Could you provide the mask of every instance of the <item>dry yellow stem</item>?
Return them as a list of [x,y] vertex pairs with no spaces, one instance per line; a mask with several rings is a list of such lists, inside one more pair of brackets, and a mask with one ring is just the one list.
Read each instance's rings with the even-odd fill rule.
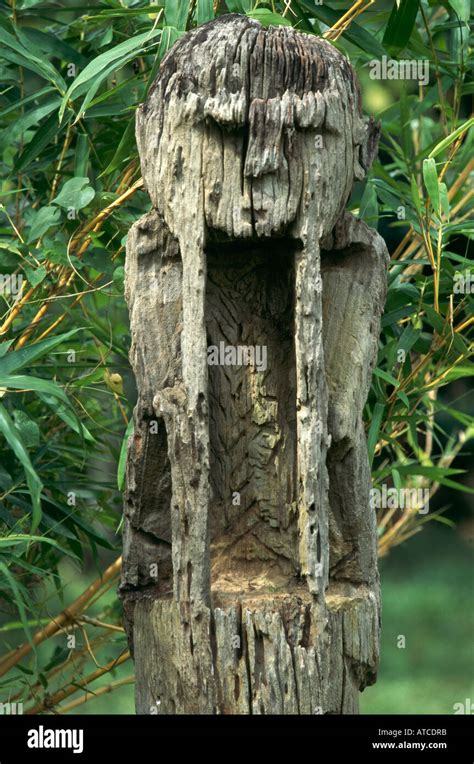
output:
[[[64,610],[45,627],[36,632],[33,636],[32,641],[35,646],[54,635],[66,625],[72,622],[75,618],[88,604],[97,592],[99,590],[118,574],[121,566],[122,558],[118,557],[106,570],[103,575],[94,581],[69,607]],[[0,677],[5,674],[23,658],[31,652],[32,646],[30,642],[26,642],[21,645],[0,662]]]
[[86,691],[85,695],[57,709],[56,708],[56,713],[65,714],[85,703],[104,694],[109,693],[116,689],[125,685],[132,684],[135,682],[135,678],[133,674],[101,687],[94,691]]
[[131,657],[128,649],[125,653],[110,662],[102,668],[98,669],[87,676],[83,679],[78,681],[71,685],[56,692],[26,711],[26,715],[32,715],[40,713],[45,710],[52,708],[64,699],[90,684],[100,677],[112,670],[126,661]]

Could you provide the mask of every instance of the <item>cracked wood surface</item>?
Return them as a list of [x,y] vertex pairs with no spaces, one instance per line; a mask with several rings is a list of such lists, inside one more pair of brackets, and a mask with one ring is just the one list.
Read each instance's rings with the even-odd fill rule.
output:
[[[375,679],[378,659],[379,605],[375,516],[369,505],[370,476],[362,417],[376,356],[388,257],[382,237],[344,210],[354,181],[363,178],[377,149],[378,128],[361,117],[358,83],[349,62],[330,43],[285,27],[264,29],[257,21],[230,14],[184,35],[165,58],[146,102],[137,112],[137,136],[144,180],[154,208],[131,228],[127,243],[126,288],[132,338],[130,356],[138,387],[134,434],[129,441],[121,591],[125,623],[135,658],[137,712],[143,713],[355,713],[358,692]],[[207,365],[207,347],[266,347],[266,365]]]

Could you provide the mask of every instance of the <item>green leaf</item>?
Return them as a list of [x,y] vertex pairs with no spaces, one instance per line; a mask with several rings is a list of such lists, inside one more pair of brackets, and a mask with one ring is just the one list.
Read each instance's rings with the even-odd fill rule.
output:
[[401,400],[407,408],[408,410],[410,407],[410,402],[408,397],[405,392],[401,390],[397,390],[396,392],[396,396]]
[[40,430],[36,422],[31,419],[23,410],[14,410],[13,413],[14,422],[20,433],[23,443],[27,449],[38,448],[40,441]]
[[423,160],[423,178],[435,212],[438,212],[440,207],[440,203],[439,184],[435,160],[431,158]]
[[471,487],[446,478],[441,478],[438,482],[442,485],[452,489],[470,494],[474,494],[474,488]]
[[[62,403],[58,403],[58,397],[56,391],[50,394],[38,392],[39,396],[47,406],[75,432],[89,442],[95,442],[95,439],[90,432],[80,420],[77,416],[75,411],[67,396],[61,397]],[[62,391],[61,388],[56,388]],[[43,382],[46,380],[39,380]]]
[[175,42],[185,33],[172,26],[164,26],[163,29],[158,52],[150,74],[147,86],[147,94],[152,84],[158,71],[160,63],[167,52],[172,48]]
[[422,210],[422,203],[419,192],[416,180],[412,174],[410,181],[411,185],[411,196],[415,206],[415,208],[419,216],[421,217],[423,213]]
[[15,340],[13,338],[9,340],[3,340],[0,345],[0,358],[2,358],[7,352]]
[[25,264],[23,267],[26,277],[30,285],[34,287],[38,286],[46,277],[47,271],[45,266],[38,266],[37,268],[33,268]]
[[120,266],[114,269],[113,278],[114,286],[122,291],[123,291],[125,274],[125,270],[123,266]]
[[470,18],[470,0],[448,0],[450,5],[461,21],[468,25]]
[[429,305],[425,303],[424,308],[427,322],[438,332],[442,336],[445,330],[445,325],[443,320],[439,314]]
[[20,544],[39,543],[46,543],[54,547],[67,554],[66,550],[56,541],[46,536],[40,536],[32,534],[12,534],[4,537],[0,537],[0,549],[1,549]]
[[367,445],[369,464],[372,465],[375,451],[375,448],[379,438],[379,433],[383,415],[385,407],[383,403],[377,402],[374,407],[372,414],[371,421],[367,438]]
[[183,31],[186,29],[188,14],[189,14],[190,4],[189,0],[166,0],[165,5],[165,12],[164,16],[165,20],[165,25],[173,27],[179,31]]
[[44,99],[39,104],[35,104],[29,109],[25,110],[24,115],[17,119],[7,128],[13,141],[20,137],[25,141],[28,141],[30,136],[26,134],[31,128],[41,122],[53,112],[58,110],[61,100],[57,93]]
[[90,147],[88,135],[85,133],[80,133],[77,137],[75,151],[74,174],[75,177],[85,177],[86,175],[90,151]]
[[455,130],[437,144],[428,155],[428,159],[434,158],[452,144],[458,137],[471,128],[474,124],[474,117],[468,120],[461,125]]
[[402,0],[399,2],[396,0],[393,5],[392,10],[383,38],[383,45],[393,54],[400,52],[407,45],[413,30],[416,18],[419,8],[419,0]]
[[439,382],[438,386],[443,386],[453,381],[474,376],[474,367],[472,366],[458,364],[458,365],[452,368],[443,378],[441,382]]
[[247,13],[248,16],[257,20],[265,27],[282,25],[283,26],[292,26],[291,21],[285,17],[264,8],[256,8]]
[[12,112],[17,111],[21,107],[25,106],[33,101],[36,103],[45,95],[55,92],[54,87],[50,86],[46,86],[40,90],[36,90],[32,93],[19,100],[15,100],[13,104],[0,111],[0,119],[2,119],[7,115]]
[[396,468],[392,468],[391,471],[394,487],[399,491],[401,491],[403,487],[401,478],[400,474]]
[[447,186],[444,182],[439,183],[440,205],[440,210],[443,215],[448,219],[450,214],[450,205]]
[[42,483],[32,464],[25,445],[18,430],[3,404],[0,403],[0,432],[2,432],[8,444],[13,451],[23,467],[30,493],[32,505],[32,517],[31,530],[34,531],[38,527],[41,517],[41,507],[40,498],[42,487]]
[[451,528],[455,528],[456,526],[455,522],[451,520],[450,519],[438,514],[433,514],[432,513],[431,518],[426,518],[440,523],[446,525]]
[[214,15],[213,0],[197,0],[196,15],[196,19],[198,27],[199,26],[213,19]]
[[26,638],[31,645],[34,653],[36,656],[36,648],[33,640],[26,613],[25,603],[19,587],[14,577],[5,563],[0,560],[0,568],[12,591]]
[[44,355],[58,345],[64,342],[81,330],[82,326],[63,334],[54,336],[8,353],[2,358],[0,358],[0,375],[4,375],[11,374],[29,365],[38,358]]
[[437,480],[445,477],[449,475],[460,474],[466,471],[463,470],[452,468],[432,466],[428,465],[422,465],[418,463],[412,463],[408,464],[398,465],[399,474],[407,475],[411,475],[427,477]]
[[124,161],[128,159],[132,150],[135,146],[135,119],[134,117],[129,120],[121,139],[113,156],[109,164],[99,177],[110,174],[121,166]]
[[0,43],[2,46],[2,58],[34,72],[54,85],[62,95],[66,89],[66,84],[61,76],[50,62],[46,60],[44,56],[40,57],[36,56],[30,48],[22,45],[19,40],[0,27]]
[[44,61],[44,53],[48,53],[51,58],[60,58],[63,62],[70,63],[75,63],[78,67],[83,67],[87,65],[87,59],[74,47],[68,44],[57,35],[47,33],[31,27],[21,27],[17,26],[16,32],[23,45],[29,50],[34,46],[33,52],[37,55],[40,60]]
[[[0,627],[0,632],[6,632],[24,628],[21,621],[12,621],[6,624],[5,624]],[[27,624],[37,627],[37,628],[42,625],[46,625],[50,622],[50,618],[46,618],[40,619],[29,619]],[[40,569],[37,570],[42,574],[44,572]]]
[[397,379],[387,372],[381,369],[377,368],[374,370],[374,374],[390,384],[396,388],[398,388],[399,383]]
[[41,400],[74,431],[90,442],[96,442],[91,434],[78,418],[72,405],[67,395],[64,391],[56,382],[36,377],[24,375],[2,375],[0,366],[0,387],[8,389],[27,390],[31,390],[37,393]]
[[416,312],[416,306],[407,305],[409,306],[385,313],[382,317],[382,328],[398,323],[400,320],[409,316]]
[[376,229],[378,224],[379,211],[378,208],[377,194],[374,185],[367,181],[360,204],[359,218],[361,219],[370,226]]
[[133,432],[134,426],[133,418],[131,418],[128,424],[122,441],[118,465],[117,474],[117,483],[119,490],[122,490],[124,486],[125,476],[126,459],[127,457],[128,441]]
[[79,210],[85,207],[91,202],[95,195],[95,190],[89,184],[89,179],[86,177],[75,177],[70,179],[65,183],[57,197],[51,202],[66,209],[72,209]]
[[420,329],[416,329],[409,323],[404,329],[398,341],[397,348],[399,350],[403,350],[407,354],[411,349],[414,345],[418,339],[421,333]]
[[[122,66],[136,56],[148,44],[161,34],[161,29],[151,29],[150,31],[132,37],[98,56],[83,69],[74,80],[63,99],[59,114],[61,121],[70,100],[84,94],[89,88],[88,103],[92,98],[100,84],[109,73]],[[83,113],[85,109],[86,98],[79,111],[79,115]]]
[[47,145],[65,129],[67,122],[60,126],[58,124],[58,118],[57,113],[53,113],[48,119],[44,121],[23,151],[16,159],[12,172],[17,174],[24,171],[43,151]]
[[61,212],[56,207],[46,206],[36,211],[33,223],[28,234],[28,241],[31,242],[39,239],[53,226],[58,225],[61,218]]
[[231,13],[240,13],[247,14],[252,8],[252,0],[226,0],[226,4],[228,8]]
[[[82,520],[78,512],[68,507],[66,508],[61,504],[52,499],[49,503],[53,504],[61,515],[64,517],[66,522],[72,526],[74,525],[83,530],[90,540],[91,538],[98,544],[108,549],[114,549],[115,547],[110,543],[106,537],[102,535],[91,525]],[[64,522],[61,520],[60,522],[56,521],[55,525],[64,528]],[[46,512],[45,510],[43,517],[46,517]]]
[[[342,37],[359,48],[373,56],[379,58],[386,54],[386,50],[374,36],[357,23],[353,22],[342,34]],[[331,27],[343,16],[346,11],[333,9],[325,5],[320,5],[315,3],[311,0],[299,0],[299,5],[307,10],[311,18],[315,18],[321,21],[329,27]]]
[[463,427],[474,427],[474,417],[471,416],[455,409],[447,406],[441,403],[437,400],[435,403],[436,409],[448,414],[463,425]]

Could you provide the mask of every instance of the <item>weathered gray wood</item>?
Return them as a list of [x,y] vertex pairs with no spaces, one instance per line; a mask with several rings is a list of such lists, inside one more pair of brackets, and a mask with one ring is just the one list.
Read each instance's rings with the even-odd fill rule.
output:
[[[329,43],[285,27],[264,29],[256,21],[230,14],[185,35],[165,58],[147,101],[137,112],[137,136],[143,175],[154,209],[131,228],[127,245],[126,288],[132,335],[131,357],[139,392],[128,456],[124,532],[124,560],[121,588],[126,624],[135,659],[138,713],[356,713],[358,692],[375,679],[378,659],[379,607],[375,516],[369,505],[370,480],[362,415],[375,360],[385,292],[386,247],[379,235],[344,210],[355,179],[363,179],[377,148],[378,129],[362,119],[357,80],[347,60]],[[218,345],[266,348],[266,365],[207,365],[207,349]]]

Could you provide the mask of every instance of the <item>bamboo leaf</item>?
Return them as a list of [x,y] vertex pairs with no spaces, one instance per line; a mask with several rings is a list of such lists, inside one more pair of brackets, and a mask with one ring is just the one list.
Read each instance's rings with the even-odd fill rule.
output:
[[34,653],[36,656],[36,648],[32,638],[32,636],[26,612],[24,597],[21,592],[20,588],[8,567],[3,561],[0,561],[0,569],[9,585],[13,594],[16,606],[17,606],[23,629],[28,641],[31,645]]
[[190,5],[189,0],[166,0],[165,5],[165,24],[168,26],[173,27],[179,31],[184,31],[186,28]]
[[82,329],[78,327],[60,335],[57,335],[8,353],[2,358],[0,358],[0,375],[12,374],[30,364],[60,344],[65,342]]
[[468,130],[474,125],[474,117],[468,120],[451,133],[437,144],[428,155],[428,159],[432,159],[435,157],[451,145],[457,138],[463,134]]
[[59,193],[52,202],[52,203],[67,209],[72,209],[79,210],[85,207],[91,202],[95,195],[95,190],[89,184],[89,179],[86,177],[75,177],[66,181],[66,182]]
[[61,121],[70,100],[84,94],[88,89],[88,94],[79,111],[82,114],[102,82],[109,73],[122,66],[138,54],[149,43],[153,42],[161,33],[161,29],[153,29],[145,33],[137,35],[123,42],[111,49],[99,55],[82,70],[68,89],[63,99],[59,115]]
[[44,121],[30,141],[16,159],[12,171],[14,175],[22,172],[37,158],[56,136],[62,132],[67,125],[67,119],[62,126],[58,126],[58,118],[57,113],[53,113],[48,119]]
[[[361,26],[354,22],[341,34],[345,39],[370,55],[380,58],[386,54],[386,50],[380,43],[375,36],[367,31]],[[298,0],[300,6],[308,11],[310,17],[315,18],[321,21],[329,27],[332,27],[342,16],[346,12],[333,9],[325,5],[316,4],[313,0]]]
[[248,16],[257,20],[265,27],[274,26],[292,26],[291,21],[277,13],[276,13],[264,8],[255,8],[247,13]]
[[400,52],[408,43],[412,33],[419,8],[419,0],[400,0],[400,2],[394,2],[387,26],[383,38],[383,45],[393,54]]
[[0,549],[2,549],[20,544],[41,543],[45,543],[56,548],[67,555],[68,553],[58,542],[51,538],[46,536],[40,536],[32,534],[12,534],[4,537],[0,537]]
[[34,531],[38,527],[41,517],[41,506],[40,499],[42,487],[42,483],[34,468],[25,445],[18,430],[5,407],[0,402],[0,431],[4,436],[8,444],[23,467],[30,492],[32,507],[32,515],[31,530]]
[[440,203],[439,182],[436,167],[435,160],[431,158],[423,160],[423,178],[435,212],[438,212],[440,207]]
[[128,445],[128,441],[130,437],[133,432],[134,425],[132,417],[128,423],[122,442],[121,447],[117,471],[117,483],[119,490],[123,489],[125,478],[125,472],[127,453]]
[[374,407],[372,414],[371,421],[367,438],[367,445],[369,464],[372,465],[375,451],[375,448],[379,438],[379,433],[383,415],[385,408],[384,404],[377,402]]

